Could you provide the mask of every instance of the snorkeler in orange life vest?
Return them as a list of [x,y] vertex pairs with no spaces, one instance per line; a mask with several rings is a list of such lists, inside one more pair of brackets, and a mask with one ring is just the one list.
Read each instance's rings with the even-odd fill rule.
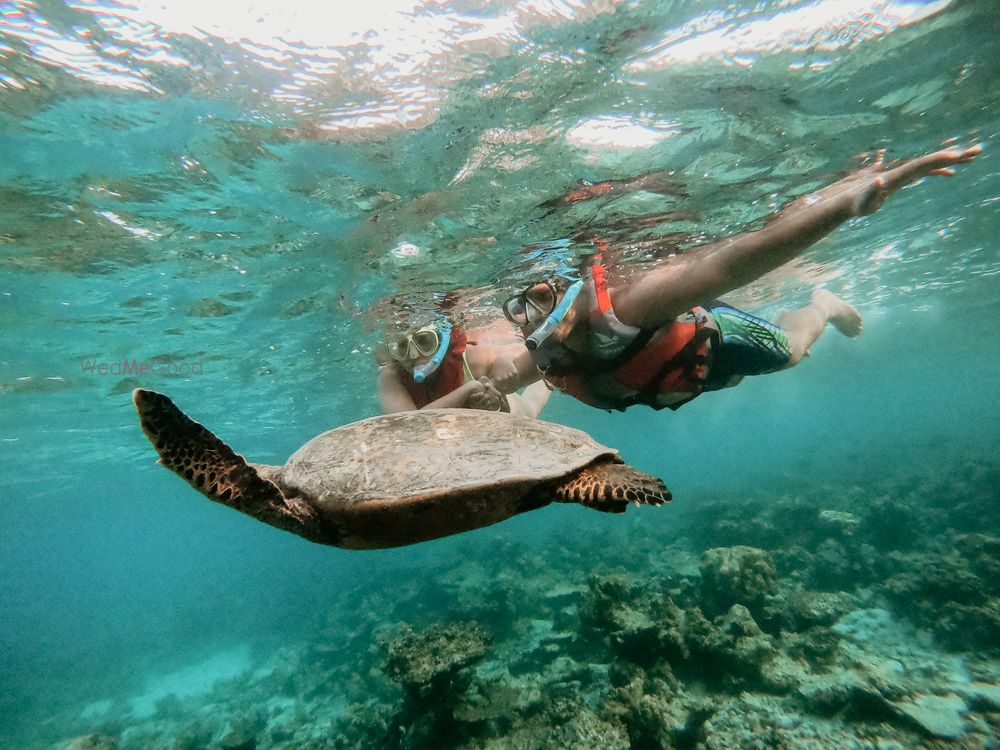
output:
[[827,290],[815,290],[807,307],[782,312],[774,323],[755,317],[714,300],[789,261],[850,218],[875,212],[892,192],[929,175],[954,175],[953,166],[973,161],[982,148],[975,146],[966,149],[950,148],[886,167],[880,156],[874,164],[790,203],[760,230],[737,235],[661,261],[640,275],[611,283],[599,253],[579,279],[558,278],[533,284],[504,303],[504,315],[521,330],[528,351],[514,360],[516,375],[494,381],[504,391],[541,379],[598,408],[623,410],[635,404],[675,408],[703,392],[735,385],[745,375],[767,373],[797,365],[830,323],[848,337],[860,334],[863,322],[859,311]]

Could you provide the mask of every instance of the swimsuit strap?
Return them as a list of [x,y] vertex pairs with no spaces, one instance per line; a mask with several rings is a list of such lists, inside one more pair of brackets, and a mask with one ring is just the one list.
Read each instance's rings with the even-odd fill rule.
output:
[[466,353],[464,350],[461,355],[462,359],[463,369],[463,385],[476,379],[473,374],[469,365],[467,361]]

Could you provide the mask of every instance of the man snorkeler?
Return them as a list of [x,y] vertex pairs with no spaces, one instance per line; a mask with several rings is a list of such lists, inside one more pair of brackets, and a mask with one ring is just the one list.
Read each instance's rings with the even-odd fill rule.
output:
[[442,318],[428,324],[389,335],[384,343],[385,356],[380,357],[378,388],[382,412],[387,413],[427,408],[470,408],[509,412],[536,418],[551,394],[543,383],[537,382],[528,386],[522,394],[504,394],[493,385],[493,378],[501,376],[509,380],[514,357],[525,349],[519,344],[511,354],[511,348],[486,343],[488,332],[484,330],[468,331]]
[[742,233],[659,262],[649,271],[611,287],[599,252],[579,280],[557,278],[536,283],[504,302],[504,316],[521,330],[527,349],[494,381],[500,390],[509,390],[540,378],[586,403],[604,409],[624,410],[636,404],[675,409],[703,392],[733,386],[745,376],[768,373],[797,365],[830,323],[846,336],[858,336],[864,323],[857,309],[826,290],[815,290],[807,307],[782,313],[773,323],[735,309],[715,298],[754,280],[794,258],[850,218],[875,212],[891,193],[928,175],[954,175],[953,166],[972,161],[982,148],[975,146],[965,149],[949,148],[886,168],[880,153],[874,164],[790,203],[759,231]]

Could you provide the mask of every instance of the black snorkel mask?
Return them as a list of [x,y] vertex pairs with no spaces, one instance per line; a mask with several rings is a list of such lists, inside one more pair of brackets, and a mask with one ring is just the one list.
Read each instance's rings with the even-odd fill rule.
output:
[[525,347],[531,351],[538,349],[562,322],[584,286],[583,280],[577,280],[567,287],[557,305],[558,292],[551,282],[540,282],[532,285],[520,293],[509,298],[503,305],[504,315],[510,322],[519,327],[534,323],[542,318],[542,321],[529,336],[525,337]]

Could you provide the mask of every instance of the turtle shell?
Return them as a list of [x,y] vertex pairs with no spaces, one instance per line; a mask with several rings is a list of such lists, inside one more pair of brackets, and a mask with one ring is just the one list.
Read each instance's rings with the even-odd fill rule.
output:
[[426,497],[444,492],[460,492],[512,483],[537,482],[563,477],[602,456],[611,456],[618,452],[597,443],[584,432],[564,426],[505,413],[466,409],[440,409],[407,412],[373,417],[323,433],[306,443],[288,460],[282,478],[285,485],[316,501],[359,502]]
[[602,457],[616,456],[616,450],[600,445],[582,431],[534,419],[497,412],[463,409],[443,409],[405,412],[366,419],[324,433],[309,441],[289,459],[281,474],[281,483],[316,507],[340,529],[344,546],[357,548],[391,546],[429,539],[495,523],[526,509],[523,498],[538,484],[566,476]]

